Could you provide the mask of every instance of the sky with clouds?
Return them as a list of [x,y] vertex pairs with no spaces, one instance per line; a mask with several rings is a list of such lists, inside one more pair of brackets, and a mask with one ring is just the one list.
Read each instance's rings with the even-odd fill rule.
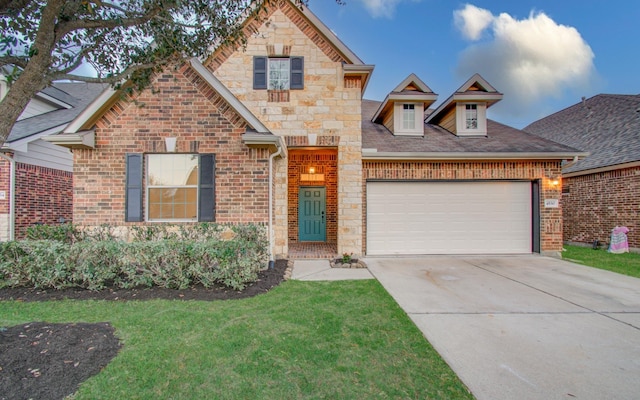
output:
[[640,94],[640,0],[558,0],[518,1],[484,0],[461,2],[445,0],[346,0],[343,6],[331,0],[309,0],[309,7],[341,40],[365,62],[376,66],[364,97],[381,101],[386,94],[411,73],[416,73],[443,101],[475,73],[479,73],[498,90],[504,94],[503,100],[489,110],[490,118],[520,128],[542,117],[579,102],[582,96],[590,97],[599,93]]

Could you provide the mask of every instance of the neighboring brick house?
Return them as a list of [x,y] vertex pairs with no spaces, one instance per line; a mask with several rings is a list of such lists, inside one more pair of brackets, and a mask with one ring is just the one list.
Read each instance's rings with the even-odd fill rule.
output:
[[[381,103],[361,99],[373,70],[353,53],[310,10],[297,7],[288,0],[274,1],[260,20],[246,20],[247,43],[244,48],[219,47],[206,61],[192,59],[156,75],[151,88],[126,98],[114,91],[106,91],[60,134],[48,139],[74,149],[74,223],[85,225],[108,223],[124,227],[161,222],[215,221],[222,223],[252,222],[268,226],[272,257],[300,256],[299,250],[321,248],[326,254],[531,253],[559,254],[562,244],[562,223],[559,188],[551,183],[559,178],[561,162],[580,154],[575,150],[487,120],[485,109],[503,97],[479,76],[474,76],[425,120],[425,111],[437,98],[414,74],[407,78]],[[413,241],[411,247],[388,245],[405,242],[408,235]],[[436,183],[446,186],[436,188],[437,196],[429,197]],[[402,198],[412,198],[414,203],[403,203]],[[443,213],[453,216],[449,225]]]
[[640,250],[640,95],[599,94],[530,124],[524,130],[533,134],[588,152],[589,156],[582,160],[566,164],[563,169],[563,215],[565,223],[564,238],[565,242],[592,243],[596,240],[604,244],[609,242],[612,229],[619,225],[629,227],[628,239],[630,247]]
[[[0,161],[0,240],[24,237],[27,227],[36,224],[55,224],[72,219],[72,153],[68,150],[42,140],[46,136],[58,132],[77,116],[107,86],[98,84],[76,83],[55,83],[37,94],[28,104],[16,123],[1,150]],[[0,78],[0,99],[4,94],[7,83]],[[12,194],[12,184],[15,188]]]

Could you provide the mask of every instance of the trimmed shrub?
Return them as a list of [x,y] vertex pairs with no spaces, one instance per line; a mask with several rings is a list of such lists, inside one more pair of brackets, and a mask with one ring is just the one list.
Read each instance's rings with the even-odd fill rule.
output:
[[[219,283],[237,290],[243,290],[248,283],[256,281],[259,270],[266,267],[268,259],[266,233],[264,228],[256,225],[241,225],[228,227],[215,224],[197,224],[187,229],[168,225],[147,227],[141,227],[134,235],[134,242],[114,241],[111,227],[106,226],[92,232],[82,231],[72,226],[56,229],[35,229],[32,237],[47,238],[39,240],[28,240],[0,243],[0,287],[28,287],[60,289],[70,287],[79,287],[91,290],[100,290],[107,287],[128,288],[143,286],[156,286],[175,289],[183,289],[195,284],[201,284],[206,287]],[[220,234],[229,230],[232,232],[230,240],[221,240]]]

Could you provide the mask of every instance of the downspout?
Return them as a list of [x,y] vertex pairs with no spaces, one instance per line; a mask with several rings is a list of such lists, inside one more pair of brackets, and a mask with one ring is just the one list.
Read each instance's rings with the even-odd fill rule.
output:
[[280,139],[278,139],[277,150],[276,152],[270,155],[269,160],[268,198],[268,227],[269,249],[269,269],[273,269],[275,264],[274,255],[274,247],[273,216],[273,160],[278,156],[282,154],[283,147]]
[[15,239],[15,175],[15,160],[11,157],[8,156],[3,153],[0,153],[0,157],[10,162],[10,187],[9,210],[9,240],[12,241]]

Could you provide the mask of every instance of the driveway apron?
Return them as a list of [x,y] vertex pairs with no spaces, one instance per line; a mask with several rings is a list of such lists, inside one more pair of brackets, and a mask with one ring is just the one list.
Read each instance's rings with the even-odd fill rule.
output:
[[371,272],[405,311],[434,347],[479,400],[520,399],[640,399],[640,279],[625,276],[546,257],[532,256],[430,256],[411,258],[369,258],[365,260]]

